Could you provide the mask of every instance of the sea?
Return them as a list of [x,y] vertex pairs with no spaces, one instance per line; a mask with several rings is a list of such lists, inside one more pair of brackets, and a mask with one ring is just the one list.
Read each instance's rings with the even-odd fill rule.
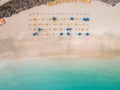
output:
[[63,58],[49,59],[42,59],[38,59],[17,60],[1,60],[0,63],[0,90],[120,90],[120,60],[119,58],[115,59],[79,59],[67,58],[61,59]]

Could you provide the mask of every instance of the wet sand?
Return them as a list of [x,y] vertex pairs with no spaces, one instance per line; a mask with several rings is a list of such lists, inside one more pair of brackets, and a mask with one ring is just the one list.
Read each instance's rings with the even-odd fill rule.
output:
[[[32,8],[32,9],[26,11],[20,12],[20,13],[9,18],[5,18],[5,19],[7,23],[1,26],[0,29],[0,58],[9,59],[21,59],[35,57],[42,57],[46,58],[53,57],[69,57],[90,58],[120,58],[120,29],[119,22],[120,24],[120,19],[119,17],[120,13],[119,8],[120,10],[120,4],[115,7],[106,6],[105,4],[95,1],[97,2],[92,2],[91,4],[75,3],[68,3],[50,7],[44,5]],[[69,38],[59,37],[33,37],[32,34],[33,31],[30,30],[29,23],[29,13],[35,12],[34,13],[39,12],[37,11],[42,12],[69,12],[73,12],[74,13],[79,12],[86,11],[90,12],[91,16],[90,31],[91,35],[88,37],[83,37],[85,36],[79,37],[73,37]],[[60,8],[58,9],[56,11],[56,8]]]

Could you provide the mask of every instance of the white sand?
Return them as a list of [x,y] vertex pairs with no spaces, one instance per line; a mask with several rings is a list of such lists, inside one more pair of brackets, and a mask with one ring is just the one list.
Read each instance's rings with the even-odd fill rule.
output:
[[1,5],[11,0],[0,0],[0,5]]
[[[101,2],[100,2],[95,1],[90,4],[76,3],[68,3],[50,7],[43,5],[44,6],[35,7],[29,10],[25,11],[22,12],[9,18],[5,18],[5,19],[7,23],[6,24],[1,26],[0,29],[0,56],[1,58],[18,59],[22,58],[39,57],[76,57],[87,58],[92,57],[92,58],[96,57],[101,58],[107,57],[108,58],[116,57],[120,58],[120,17],[119,19],[120,13],[120,4],[119,4],[115,7],[107,6]],[[33,32],[29,26],[29,14],[35,12],[33,13],[42,12],[48,12],[52,13],[61,12],[72,13],[81,12],[85,12],[85,11],[90,13],[91,20],[90,23],[90,31],[88,31],[92,34],[88,37],[79,37],[81,38],[74,37],[69,40],[69,38],[64,38],[56,37],[58,38],[52,37],[44,37],[42,38],[38,37],[36,38],[31,35]]]

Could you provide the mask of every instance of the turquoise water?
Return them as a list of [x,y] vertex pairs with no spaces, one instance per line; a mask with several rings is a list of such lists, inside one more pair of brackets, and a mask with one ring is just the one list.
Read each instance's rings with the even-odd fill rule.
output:
[[84,60],[76,59],[75,60],[69,59],[52,59],[48,60],[44,59],[33,59],[35,60],[31,60],[13,61],[0,61],[3,63],[0,63],[2,66],[3,64],[5,65],[0,68],[0,90],[120,90],[120,60],[118,59],[107,59],[105,60],[101,59],[95,60],[97,59],[88,59]]

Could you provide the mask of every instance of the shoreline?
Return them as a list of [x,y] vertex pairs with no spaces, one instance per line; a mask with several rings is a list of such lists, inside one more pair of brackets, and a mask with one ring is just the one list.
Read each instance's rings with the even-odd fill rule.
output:
[[[120,23],[119,17],[118,19],[120,13],[119,8],[119,6],[114,7],[109,7],[100,3],[96,2],[93,2],[89,5],[88,5],[81,3],[73,3],[67,4],[69,3],[54,6],[52,7],[48,7],[44,5],[36,7],[26,11],[22,12],[21,12],[17,15],[13,15],[12,17],[8,18],[5,19],[7,23],[1,26],[0,29],[0,58],[6,59],[14,59],[16,60],[22,58],[22,59],[26,58],[39,57],[43,57],[47,58],[54,57],[58,57],[62,58],[67,57],[91,58],[120,58],[120,38],[119,34],[120,32],[119,21]],[[91,17],[91,19],[89,29],[90,35],[91,36],[87,37],[83,35],[79,37],[67,38],[63,37],[63,38],[55,36],[53,37],[41,37],[43,36],[33,37],[32,35],[33,31],[31,27],[29,26],[30,22],[29,19],[35,17],[33,16],[28,17],[30,16],[28,15],[32,13],[37,13],[39,10],[39,13],[45,13],[49,12],[52,13],[63,12],[70,13],[83,12],[85,11],[90,13]],[[92,7],[96,7],[97,8],[92,8]],[[59,8],[58,10],[55,8]],[[17,19],[17,24],[16,22]]]
[[[113,37],[113,34],[110,38],[110,35],[109,37],[105,35],[105,37],[103,38],[96,36],[96,37],[94,36],[90,38],[86,39],[78,38],[78,39],[75,38],[70,40],[68,39],[62,39],[62,42],[60,42],[61,38],[53,39],[52,37],[51,39],[49,38],[50,41],[44,41],[47,40],[47,37],[36,39],[37,38],[31,39],[33,38],[28,38],[20,40],[14,40],[10,41],[9,38],[7,43],[6,40],[3,40],[2,45],[0,43],[2,50],[0,49],[2,51],[0,57],[6,58],[17,59],[21,59],[33,57],[44,58],[57,57],[64,58],[68,57],[73,58],[71,57],[84,58],[120,58],[120,51],[117,49],[119,49],[120,41],[119,39],[120,37]],[[5,48],[5,47],[9,47],[4,44],[6,43],[6,45],[9,45],[10,48]],[[109,42],[109,39],[112,38],[111,42]],[[7,49],[7,53],[5,50]],[[11,46],[10,47],[10,42],[11,44]],[[76,41],[74,40],[76,39]],[[4,45],[4,47],[2,46]],[[114,44],[114,48],[113,46]]]

